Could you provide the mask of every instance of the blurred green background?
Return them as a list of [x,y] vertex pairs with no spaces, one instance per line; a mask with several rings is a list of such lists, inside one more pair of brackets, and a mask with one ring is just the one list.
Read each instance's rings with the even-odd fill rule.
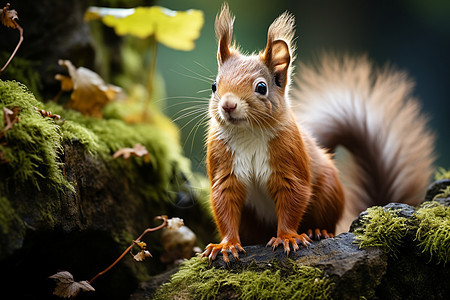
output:
[[[310,62],[322,52],[348,53],[357,55],[366,53],[379,67],[388,63],[398,69],[406,71],[416,83],[414,95],[419,98],[423,105],[423,110],[430,118],[430,125],[437,134],[436,152],[438,156],[436,166],[450,167],[450,142],[448,138],[450,103],[450,1],[444,0],[421,1],[417,0],[388,1],[330,0],[323,1],[255,0],[228,0],[230,7],[236,17],[234,38],[248,52],[258,51],[265,46],[267,28],[278,15],[287,10],[296,15],[297,27],[297,61]],[[210,86],[217,70],[216,55],[216,44],[213,27],[215,16],[224,1],[186,0],[164,0],[155,3],[175,10],[185,10],[191,8],[203,10],[205,14],[205,24],[195,49],[190,52],[180,52],[160,46],[158,54],[157,70],[164,76],[167,92],[167,99],[165,113],[176,118],[197,104],[190,97],[208,98],[210,94]],[[200,119],[197,111],[193,111],[193,115],[176,121],[180,126],[186,155],[190,157],[195,170],[204,172],[204,128],[196,131],[191,128]],[[203,80],[204,75],[212,80]],[[205,101],[203,107],[207,110]]]
[[[37,94],[38,99],[51,99],[59,91],[59,85],[53,75],[64,71],[56,64],[59,58],[71,59],[76,66],[84,66],[95,70],[111,83],[121,85],[126,91],[136,82],[146,82],[150,54],[145,50],[149,43],[128,37],[118,37],[113,30],[98,21],[87,24],[82,21],[87,6],[127,7],[159,5],[174,10],[200,9],[205,13],[205,24],[193,51],[185,52],[159,45],[157,59],[156,106],[163,106],[163,111],[175,120],[179,126],[186,155],[191,158],[194,170],[204,172],[204,142],[205,128],[196,126],[207,112],[207,103],[217,68],[216,57],[216,42],[214,32],[214,19],[222,4],[222,0],[54,0],[40,1],[28,0],[11,1],[12,8],[19,11],[19,20],[24,27],[25,40],[11,65],[1,79],[23,80],[40,77],[42,85],[28,83],[29,88]],[[234,36],[243,49],[249,52],[258,51],[265,46],[267,28],[276,17],[286,10],[295,14],[297,22],[297,61],[310,62],[324,52],[347,53],[355,55],[367,54],[380,68],[387,63],[400,70],[406,71],[417,84],[413,94],[423,103],[423,110],[430,118],[430,125],[437,135],[436,153],[437,157],[436,166],[450,168],[450,142],[448,138],[450,101],[450,0],[399,0],[395,1],[327,0],[316,1],[296,0],[228,0],[230,7],[236,18]],[[7,59],[1,55],[9,55],[18,39],[16,30],[1,27],[0,50],[0,62]],[[134,66],[133,72],[123,68],[123,60]],[[103,43],[103,48],[94,45],[100,39]],[[37,17],[39,11],[50,18]],[[126,43],[129,50],[120,47]],[[39,72],[32,73],[38,68]]]

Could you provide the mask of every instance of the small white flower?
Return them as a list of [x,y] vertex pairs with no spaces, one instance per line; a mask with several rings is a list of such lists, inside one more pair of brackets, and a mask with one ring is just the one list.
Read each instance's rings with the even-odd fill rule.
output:
[[184,220],[176,217],[168,220],[168,224],[167,229],[172,230],[177,230],[184,225]]

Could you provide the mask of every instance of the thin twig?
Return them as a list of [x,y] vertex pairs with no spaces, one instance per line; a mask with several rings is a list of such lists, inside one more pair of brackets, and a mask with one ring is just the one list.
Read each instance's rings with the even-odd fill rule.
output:
[[15,25],[17,30],[19,30],[20,36],[19,41],[14,51],[11,55],[10,57],[4,66],[0,70],[0,77],[2,73],[6,68],[9,64],[12,59],[15,55],[23,40],[23,30],[21,26],[17,23],[15,19],[11,19],[11,20]]
[[168,221],[167,216],[160,216],[155,219],[159,219],[164,220],[162,224],[154,228],[148,228],[123,252],[111,265],[104,270],[100,272],[92,278],[89,282],[91,285],[93,281],[110,270],[113,267],[132,249],[135,244],[135,241],[140,241],[144,235],[148,233],[148,232],[152,232],[163,228],[168,225]]

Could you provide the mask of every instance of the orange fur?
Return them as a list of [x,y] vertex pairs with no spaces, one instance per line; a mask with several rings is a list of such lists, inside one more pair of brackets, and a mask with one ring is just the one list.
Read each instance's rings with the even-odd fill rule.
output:
[[232,174],[231,169],[232,155],[221,142],[216,139],[210,139],[208,144],[207,159],[210,181],[212,185],[211,190],[211,197],[215,220],[219,228],[221,236],[225,238],[229,241],[240,242],[238,233],[240,221],[239,217],[245,197],[245,190],[242,183],[237,180],[235,175]]
[[272,171],[268,184],[268,190],[275,202],[278,220],[277,229],[277,235],[279,237],[291,234],[296,234],[303,216],[310,202],[311,191],[312,192],[309,167],[309,157],[306,151],[296,124],[293,119],[287,121],[285,127],[282,131],[278,132],[276,137],[269,143],[270,163]]

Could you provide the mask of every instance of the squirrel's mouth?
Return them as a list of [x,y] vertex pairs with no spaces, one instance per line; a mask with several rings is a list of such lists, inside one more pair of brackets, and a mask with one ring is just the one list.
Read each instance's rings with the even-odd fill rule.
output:
[[223,116],[225,121],[234,125],[242,124],[242,123],[246,121],[246,119],[244,118],[233,117],[231,114],[228,113]]
[[227,123],[235,125],[238,125],[243,123],[246,122],[246,119],[242,117],[240,117],[232,116],[235,114],[227,112],[222,112],[220,115],[221,119]]
[[235,125],[243,123],[246,120],[242,118],[237,118],[229,117],[227,121]]

